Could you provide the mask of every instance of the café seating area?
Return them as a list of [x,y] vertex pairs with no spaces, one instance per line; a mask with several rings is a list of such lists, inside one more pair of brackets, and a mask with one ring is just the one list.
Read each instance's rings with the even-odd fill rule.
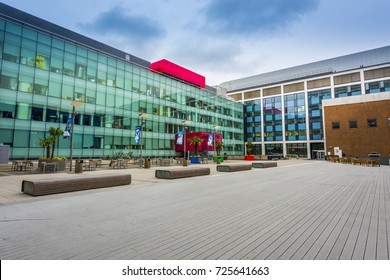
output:
[[12,161],[11,169],[14,171],[29,171],[34,169],[34,165],[32,161],[30,160],[26,160],[20,161],[14,160],[16,161]]
[[336,157],[326,157],[327,161],[334,163],[338,163],[355,165],[366,166],[370,166],[372,167],[379,166],[377,167],[381,166],[381,162],[380,159],[361,158],[355,157],[342,157],[344,158]]

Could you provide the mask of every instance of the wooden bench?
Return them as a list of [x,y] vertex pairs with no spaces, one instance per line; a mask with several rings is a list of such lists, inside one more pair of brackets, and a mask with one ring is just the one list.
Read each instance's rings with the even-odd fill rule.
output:
[[269,162],[253,162],[252,165],[253,168],[262,168],[277,167],[277,162],[273,161]]
[[252,165],[250,164],[232,164],[230,165],[224,164],[222,165],[218,165],[217,167],[217,171],[224,172],[232,172],[241,171],[250,170],[252,169]]
[[155,176],[156,178],[165,179],[173,179],[190,177],[208,175],[210,174],[210,168],[206,167],[200,167],[198,168],[182,168],[168,169],[164,169],[156,170],[155,172]]
[[131,174],[115,174],[113,175],[99,175],[95,176],[85,175],[73,175],[60,178],[29,180],[23,180],[22,185],[22,192],[29,195],[36,196],[69,192],[100,188],[116,186],[127,185],[131,183]]

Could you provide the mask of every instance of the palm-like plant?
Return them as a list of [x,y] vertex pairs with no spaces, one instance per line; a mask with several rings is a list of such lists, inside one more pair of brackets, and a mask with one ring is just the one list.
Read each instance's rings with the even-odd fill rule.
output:
[[50,146],[52,143],[53,139],[51,138],[40,138],[39,143],[41,147],[46,148],[46,158],[49,158],[50,156]]
[[52,141],[52,147],[51,160],[54,156],[54,152],[57,140],[57,138],[63,135],[64,133],[65,132],[58,127],[57,128],[53,127],[50,127],[49,129],[49,133],[51,137]]
[[194,146],[194,155],[197,156],[198,154],[198,149],[199,143],[200,145],[203,141],[203,139],[197,136],[195,136],[193,137],[189,139],[188,138],[188,142],[189,144]]
[[254,144],[250,141],[249,140],[246,144],[247,148],[247,155],[252,155],[252,148],[253,150],[252,144]]
[[222,141],[221,141],[218,139],[217,139],[215,144],[216,148],[217,156],[220,156],[220,151],[221,153],[223,145]]

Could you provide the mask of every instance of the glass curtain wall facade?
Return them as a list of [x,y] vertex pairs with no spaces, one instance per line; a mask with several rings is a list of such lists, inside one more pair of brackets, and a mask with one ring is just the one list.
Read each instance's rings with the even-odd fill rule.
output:
[[308,112],[309,120],[310,140],[323,140],[324,136],[323,116],[322,105],[322,100],[331,98],[331,89],[326,89],[322,90],[312,91],[308,92],[308,107],[309,105]]
[[346,73],[337,73],[317,77],[305,80],[289,81],[285,83],[270,85],[256,89],[250,88],[248,92],[257,94],[258,98],[246,100],[246,90],[226,94],[231,98],[244,104],[244,113],[245,141],[252,141],[253,146],[262,147],[257,149],[255,155],[269,155],[274,154],[297,156],[307,158],[319,158],[318,154],[324,151],[325,136],[323,120],[323,111],[322,104],[323,100],[334,98],[346,98],[346,100],[351,96],[355,96],[367,94],[379,94],[390,91],[390,66],[384,63],[380,65],[366,68],[359,67],[359,70],[351,70]]
[[[213,126],[218,125],[224,139],[224,152],[231,154],[243,154],[243,105],[218,96],[214,93],[194,86],[173,78],[155,73],[146,68],[100,51],[96,48],[80,45],[74,42],[7,19],[0,19],[0,144],[11,145],[11,159],[35,159],[44,155],[44,150],[39,143],[40,139],[48,136],[48,129],[53,126],[65,130],[66,122],[72,114],[71,101],[83,102],[83,106],[77,108],[74,130],[73,156],[87,158],[108,156],[117,151],[131,151],[135,156],[139,155],[140,146],[135,141],[135,127],[141,124],[140,113],[151,114],[143,120],[143,156],[175,156],[174,145],[174,134],[183,129],[183,120],[190,121],[187,131],[213,131]],[[56,154],[60,156],[69,156],[70,139],[59,138]]]
[[[261,104],[260,100],[255,100],[251,101],[247,101],[244,103],[245,113],[244,111],[245,125],[245,138],[247,142],[261,142],[262,136]],[[255,143],[252,147],[252,152],[255,154],[262,154],[262,146]]]

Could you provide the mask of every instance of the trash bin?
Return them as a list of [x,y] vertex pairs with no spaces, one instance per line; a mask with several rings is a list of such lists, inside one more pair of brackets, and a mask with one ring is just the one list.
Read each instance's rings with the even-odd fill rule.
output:
[[151,167],[151,162],[150,158],[146,158],[145,161],[145,163],[144,168],[147,169]]
[[75,173],[83,173],[83,160],[76,160],[75,163]]

